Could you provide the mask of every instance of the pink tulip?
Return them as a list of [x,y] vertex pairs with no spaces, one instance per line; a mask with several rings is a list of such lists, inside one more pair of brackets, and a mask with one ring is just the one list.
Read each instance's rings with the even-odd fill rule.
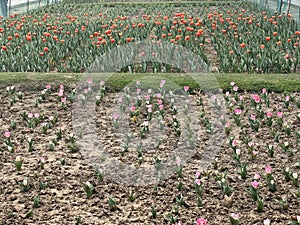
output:
[[259,103],[261,100],[260,96],[258,95],[252,95],[252,99],[257,103]]
[[235,85],[235,82],[230,82],[230,85],[233,86]]
[[232,141],[232,145],[233,147],[237,146],[237,141],[235,140]]
[[265,169],[265,171],[268,175],[269,174],[272,172],[272,168],[269,166],[268,165]]
[[286,96],[285,99],[285,101],[289,101],[290,100],[290,96]]
[[48,84],[44,87],[48,90],[51,89],[51,85],[49,84]]
[[184,86],[184,91],[188,92],[187,91],[189,90],[189,86]]
[[262,91],[263,94],[266,94],[267,92],[266,88],[263,88]]
[[120,114],[113,114],[113,118],[115,119],[119,119],[120,118]]
[[199,187],[201,184],[201,183],[200,179],[196,179],[195,182]]
[[252,114],[250,117],[252,121],[253,119],[253,122],[256,118],[256,116]]
[[277,115],[278,118],[282,118],[283,116],[283,112],[278,112]]
[[104,86],[105,84],[105,82],[104,81],[100,81],[100,86]]
[[198,170],[195,175],[196,178],[199,178],[201,174]]
[[87,79],[87,83],[90,84],[92,83],[92,79],[90,78],[91,79]]
[[270,225],[270,221],[271,222],[269,219],[265,219],[263,222],[264,225]]
[[135,112],[136,109],[133,105],[130,109],[131,112]]
[[59,97],[63,96],[63,90],[60,90],[58,94]]
[[9,131],[6,131],[5,133],[5,137],[8,138],[10,138],[11,134]]
[[255,181],[256,180],[260,179],[260,176],[257,172],[254,176]]
[[267,112],[266,115],[267,118],[271,118],[273,114],[271,113],[273,112]]
[[240,115],[242,112],[242,110],[240,109],[235,109],[234,112],[235,115]]
[[180,158],[177,158],[176,161],[177,166],[181,166],[182,164],[182,162]]
[[174,225],[182,225],[181,221],[177,222],[179,223],[171,224]]
[[257,189],[257,188],[259,185],[260,184],[256,181],[252,181],[254,182],[251,182],[251,186],[255,189]]
[[234,213],[231,213],[230,216],[235,220],[239,220],[239,215]]
[[199,225],[207,225],[207,220],[203,218],[199,218],[196,220],[196,224]]
[[45,157],[41,157],[40,160],[41,163],[45,163],[46,161]]
[[163,110],[164,106],[162,104],[160,105],[159,106],[159,110]]
[[233,89],[235,92],[238,91],[238,86],[234,86]]

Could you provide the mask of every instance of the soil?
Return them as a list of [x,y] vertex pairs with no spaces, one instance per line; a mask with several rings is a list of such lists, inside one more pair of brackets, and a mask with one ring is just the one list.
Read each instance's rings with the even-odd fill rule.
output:
[[[191,127],[195,136],[195,147],[190,149],[184,144],[186,135],[186,117],[182,112],[184,103],[179,101],[177,118],[182,127],[182,135],[177,135],[172,126],[172,116],[168,107],[168,99],[164,100],[165,105],[164,130],[161,131],[151,123],[144,139],[139,137],[140,125],[146,118],[145,107],[142,103],[142,112],[133,120],[126,112],[120,121],[120,127],[115,130],[112,124],[112,114],[117,112],[116,103],[122,93],[107,93],[100,105],[91,110],[92,105],[82,105],[77,112],[87,112],[86,116],[95,115],[91,118],[81,117],[81,121],[76,121],[76,107],[68,100],[64,108],[57,95],[59,84],[52,84],[51,92],[35,107],[35,102],[44,87],[37,92],[17,85],[15,94],[7,95],[4,88],[0,93],[0,155],[0,199],[1,203],[0,212],[1,224],[75,224],[141,224],[170,224],[165,215],[170,214],[176,216],[176,206],[178,209],[177,220],[185,224],[194,224],[197,218],[202,217],[208,220],[208,224],[229,224],[229,214],[238,212],[242,224],[263,224],[264,219],[269,218],[273,225],[286,224],[300,214],[300,201],[292,193],[300,189],[284,179],[283,169],[289,167],[291,171],[300,174],[299,138],[296,134],[300,126],[300,120],[296,117],[300,112],[299,105],[300,93],[289,93],[293,98],[288,108],[284,107],[284,93],[269,93],[270,106],[263,105],[263,111],[272,110],[274,118],[279,110],[284,113],[283,121],[289,124],[291,131],[290,136],[274,121],[271,127],[263,123],[256,133],[249,125],[248,116],[255,112],[250,100],[253,93],[238,93],[244,96],[245,114],[242,119],[243,128],[236,126],[229,106],[223,106],[220,111],[213,107],[209,100],[216,94],[208,93],[199,93],[188,96],[190,103]],[[148,172],[155,164],[155,157],[165,162],[170,162],[165,180],[156,181],[146,176],[156,175],[155,170],[132,183],[131,174],[123,168],[129,165],[140,171]],[[262,213],[256,212],[256,204],[246,192],[256,173],[260,173],[259,194],[266,201]],[[52,116],[57,116],[58,120],[44,133],[40,123],[35,128],[28,128],[22,117],[23,112],[39,113],[41,122],[49,122]],[[247,164],[248,172],[245,180],[238,175],[238,165],[234,160],[232,150],[228,142],[229,137],[234,137],[238,142],[238,146],[241,150],[241,162]],[[227,170],[227,181],[233,189],[232,201],[226,201],[223,192],[215,179]],[[204,186],[203,205],[199,207],[194,186],[196,171],[201,171],[201,181]],[[270,191],[265,180],[265,169],[268,165],[272,167],[272,174],[275,178],[278,190],[274,192]],[[132,132],[134,136],[127,152],[123,153],[121,145],[127,132]],[[247,136],[254,144],[254,148],[258,153],[256,159],[252,159],[248,153],[249,147],[243,140]],[[11,131],[11,141],[15,149],[14,153],[9,152],[6,146],[4,132]],[[231,125],[231,132],[225,135],[224,128],[219,119],[223,113]],[[95,187],[91,198],[87,198],[83,185],[87,180]],[[143,142],[143,163],[139,163],[136,151],[136,143]],[[175,159],[178,155],[182,156],[182,177],[177,176]],[[213,130],[198,116],[203,109],[213,126]],[[288,209],[283,209],[276,200],[288,195]],[[295,153],[290,157],[289,151],[285,152],[280,145],[288,141]],[[53,151],[49,149],[49,141],[56,139],[59,128],[63,136],[58,139]],[[26,178],[29,180],[30,188],[27,192],[22,192],[20,183]],[[16,97],[16,101],[11,107],[9,101],[21,89],[23,93],[23,100]],[[21,171],[17,171],[14,162],[17,156],[21,157],[23,163]],[[104,179],[98,179],[94,167],[96,163],[104,174]],[[267,145],[274,145],[274,157],[268,156]],[[116,207],[110,208],[107,201],[111,196],[116,201]],[[27,141],[28,137],[32,138],[34,149],[29,152]],[[33,208],[34,196],[39,196],[39,208]],[[157,218],[151,217],[151,205],[157,209]],[[152,145],[159,136],[162,141],[157,149]],[[65,87],[65,96],[69,95],[75,86]],[[181,205],[175,201],[182,195],[186,204]],[[72,145],[69,135],[74,132],[76,144]],[[275,140],[272,131],[280,134],[279,144]],[[45,157],[46,161],[43,169],[40,164],[40,157]],[[80,126],[87,121],[92,121],[89,127]],[[183,183],[183,190],[178,190],[178,181]],[[200,96],[204,105],[196,104]],[[11,121],[16,122],[16,128],[12,130]],[[111,158],[101,158],[102,153]],[[177,97],[185,100],[185,94]],[[80,135],[78,127],[83,128]],[[224,102],[223,96],[218,102]],[[88,110],[95,113],[89,115]],[[81,146],[89,146],[83,150]],[[129,195],[134,196],[130,201]],[[179,151],[173,151],[177,147]]]

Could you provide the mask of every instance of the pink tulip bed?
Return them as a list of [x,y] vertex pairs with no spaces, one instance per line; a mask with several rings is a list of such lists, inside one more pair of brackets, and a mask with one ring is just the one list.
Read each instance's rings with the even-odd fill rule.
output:
[[[164,88],[170,82],[164,79],[158,83],[156,88],[146,90],[140,81],[123,92],[113,93],[109,92],[104,81],[96,85],[92,79],[88,79],[82,96],[74,86],[51,83],[39,90],[31,91],[23,87],[9,86],[1,91],[1,144],[1,172],[0,199],[2,204],[0,215],[3,224],[60,224],[64,223],[103,224],[150,224],[299,224],[299,200],[300,194],[299,183],[300,161],[299,154],[300,130],[300,93],[274,93],[264,89],[256,93],[239,91],[239,84],[232,82],[229,91],[204,93],[191,91],[187,85],[178,93],[173,93]],[[93,142],[101,142],[105,153],[112,158],[116,158],[125,165],[134,165],[137,169],[155,166],[154,176],[158,180],[147,180],[147,174],[140,176],[140,182],[134,183],[126,174],[119,164],[112,165],[105,159],[96,163],[87,160],[84,154],[91,154],[80,146],[95,148]],[[89,140],[91,127],[80,126],[81,130],[75,129],[76,119],[72,120],[73,106],[79,104],[79,110],[87,111],[92,102],[95,109],[94,122],[99,139]],[[171,165],[166,173],[160,173],[160,166]],[[173,151],[183,143],[183,150]],[[92,150],[95,159],[100,156]],[[118,174],[122,174],[121,180],[116,179]],[[90,97],[92,93],[96,94],[95,98]]]
[[[295,75],[294,84],[287,86],[285,73],[299,73],[299,46],[300,30],[291,15],[263,12],[237,1],[233,5],[211,4],[175,6],[171,5],[122,5],[111,8],[95,4],[67,4],[52,6],[23,15],[12,15],[6,19],[0,19],[0,70],[18,78],[18,72],[30,72],[26,76],[36,77],[36,73],[49,72],[49,78],[27,83],[17,79],[0,85],[0,224],[126,224],[215,225],[219,224],[238,225],[280,225],[285,224],[300,225],[300,104],[299,79]],[[62,76],[73,77],[73,73],[86,72],[97,58],[121,46],[127,46],[145,39],[150,40],[153,46],[165,43],[163,50],[175,45],[195,54],[214,72],[225,72],[219,78],[236,72],[247,79],[250,73],[268,78],[276,73],[283,73],[278,83],[265,83],[248,87],[239,79],[226,81],[225,85],[213,81],[214,73],[210,74],[210,83],[196,75],[184,74],[184,67],[159,62],[138,60],[121,68],[109,78],[104,76],[99,79],[95,74],[82,74],[81,80],[67,82]],[[194,76],[200,87],[184,80],[176,82],[177,77]],[[116,55],[115,64],[124,65],[126,54]],[[185,59],[190,68],[199,68],[199,62]],[[132,76],[132,80],[126,84],[124,76]],[[51,74],[59,73],[56,79],[51,79]],[[159,52],[150,52],[155,59]],[[144,52],[137,52],[141,58]],[[214,88],[204,88],[205,84]]]

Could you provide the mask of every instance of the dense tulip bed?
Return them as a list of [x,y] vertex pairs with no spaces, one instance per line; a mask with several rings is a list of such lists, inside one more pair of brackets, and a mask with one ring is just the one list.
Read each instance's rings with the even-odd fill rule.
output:
[[[271,72],[286,73],[299,71],[299,48],[300,28],[289,16],[265,13],[238,2],[234,6],[230,5],[212,6],[208,4],[175,7],[171,5],[146,5],[142,7],[138,5],[107,7],[93,4],[79,5],[62,4],[48,7],[42,10],[33,12],[29,15],[13,15],[5,20],[0,18],[0,71],[67,72],[83,72],[93,63],[95,59],[117,46],[148,39],[158,42],[166,41],[174,44],[183,46],[199,55],[208,65],[221,72],[252,72],[262,73]],[[123,71],[143,72],[156,71],[174,71],[173,67],[160,63],[147,62],[146,66],[141,69],[124,68]],[[117,58],[115,62],[121,62],[123,58]]]

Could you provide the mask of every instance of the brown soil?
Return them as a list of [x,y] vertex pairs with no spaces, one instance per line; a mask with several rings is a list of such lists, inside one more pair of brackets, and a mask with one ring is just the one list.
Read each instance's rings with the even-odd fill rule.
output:
[[[174,209],[177,205],[179,209],[178,219],[184,224],[193,224],[197,218],[202,217],[208,220],[208,224],[229,224],[229,213],[239,213],[242,224],[263,224],[263,219],[270,218],[272,225],[287,224],[289,220],[300,214],[300,200],[291,194],[300,189],[285,181],[282,170],[287,167],[300,175],[300,169],[295,164],[300,162],[299,141],[296,136],[296,131],[299,131],[300,123],[296,116],[300,111],[296,104],[300,99],[300,93],[292,93],[294,100],[287,109],[283,105],[284,94],[270,94],[270,107],[263,106],[264,111],[272,110],[274,115],[279,111],[284,111],[284,121],[290,125],[292,132],[289,136],[275,122],[271,128],[263,124],[256,133],[251,129],[247,118],[254,110],[250,102],[251,93],[240,93],[245,95],[245,107],[250,110],[241,122],[246,125],[244,129],[236,126],[228,109],[223,109],[232,127],[230,134],[225,138],[224,130],[218,121],[218,112],[212,120],[216,130],[209,135],[199,119],[191,125],[198,137],[194,149],[188,150],[189,156],[184,164],[182,178],[178,178],[176,172],[170,171],[169,176],[158,184],[139,186],[122,184],[112,175],[117,171],[117,167],[104,175],[104,181],[98,180],[91,163],[82,152],[70,148],[69,135],[73,132],[72,113],[72,104],[68,101],[65,110],[57,97],[58,85],[53,84],[52,91],[37,107],[33,105],[41,91],[24,90],[22,100],[17,100],[13,106],[9,106],[9,101],[15,94],[6,97],[5,89],[0,92],[0,155],[0,200],[1,204],[0,211],[1,224],[74,224],[79,217],[84,224],[169,224],[166,214],[175,215]],[[127,164],[139,167],[134,144],[123,157],[120,145],[123,135],[129,130],[136,134],[134,141],[138,140],[139,126],[128,118],[124,120],[125,128],[117,131],[113,130],[111,117],[118,94],[108,93],[101,104],[96,107],[96,115],[93,122],[107,154]],[[180,140],[170,125],[172,118],[168,113],[165,118],[166,128],[161,136],[162,142],[158,149],[145,151],[143,165],[154,166],[154,156],[163,159],[168,158]],[[49,122],[50,115],[57,115],[58,121],[44,134],[40,124],[33,129],[27,128],[22,116],[23,111],[42,114],[44,122]],[[256,212],[256,204],[246,192],[255,173],[261,174],[259,190],[260,196],[266,200],[263,212]],[[247,163],[248,173],[245,180],[241,179],[228,142],[229,136],[235,137],[241,150],[241,162]],[[227,180],[233,189],[232,204],[227,204],[215,178],[227,169]],[[202,108],[196,102],[199,96],[203,97],[205,116],[218,111],[209,105],[208,95],[190,95],[192,109],[197,119]],[[198,207],[194,185],[195,171],[202,171],[201,179],[205,187],[202,198],[204,206]],[[272,173],[276,180],[278,190],[274,193],[269,191],[265,179],[265,168],[269,164],[273,169]],[[247,136],[254,144],[254,149],[258,151],[257,159],[252,160],[247,152],[249,148],[242,140]],[[11,131],[15,153],[10,153],[4,143],[4,131]],[[91,182],[95,188],[91,198],[87,199],[82,185],[87,181]],[[60,127],[63,135],[52,152],[48,147],[49,142],[56,137],[56,132]],[[279,146],[288,140],[295,151],[292,157]],[[285,196],[289,197],[289,206],[286,211],[275,201]],[[31,187],[28,192],[22,192],[20,184],[26,176],[29,180]],[[33,198],[39,195],[40,207],[33,209],[33,216],[26,215],[33,207]],[[23,160],[22,170],[17,172],[14,163],[17,155]],[[117,205],[116,210],[110,210],[107,201],[112,195]],[[32,137],[34,150],[29,153],[27,143],[24,137]],[[266,147],[267,144],[273,144],[275,153],[273,158],[269,157]],[[187,205],[180,206],[176,203],[176,199],[181,193]],[[144,140],[145,144],[152,142],[155,134],[150,131]],[[280,143],[277,143],[271,133],[271,129],[280,134]],[[151,206],[155,206],[158,212],[156,220],[151,217]],[[44,169],[40,168],[39,157],[46,157]],[[177,187],[178,180],[183,183],[183,190],[179,191]],[[130,191],[136,197],[133,202],[128,199]],[[11,121],[16,121],[16,130],[11,129]],[[141,114],[137,119],[141,121],[145,118]],[[41,182],[45,183],[45,189],[40,188]],[[80,138],[76,137],[80,147]],[[18,92],[21,87],[16,87]],[[60,163],[65,159],[65,164]],[[178,118],[184,118],[181,114]]]

